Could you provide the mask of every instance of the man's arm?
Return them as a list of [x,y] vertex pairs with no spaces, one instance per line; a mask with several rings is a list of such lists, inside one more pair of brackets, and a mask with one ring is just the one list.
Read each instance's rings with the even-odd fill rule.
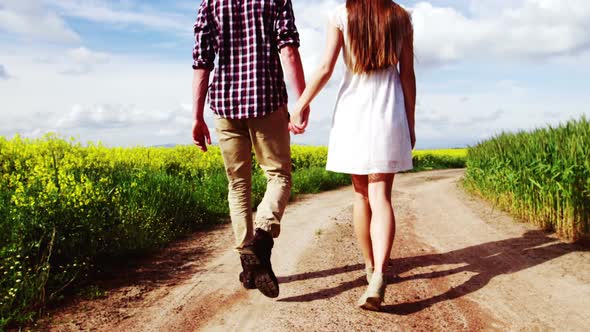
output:
[[[298,49],[300,44],[299,35],[295,23],[295,19],[291,0],[284,0],[282,6],[279,7],[275,24],[275,29],[277,33],[277,46],[280,53],[281,61],[287,78],[292,86],[297,98],[299,98],[306,86],[304,73],[301,58]],[[306,113],[309,114],[309,108]],[[289,125],[290,130],[293,128]]]
[[204,119],[204,112],[208,90],[210,71],[207,69],[195,69],[194,71],[192,88],[193,92],[193,105],[194,119],[192,132],[193,136],[193,143],[199,147],[202,151],[207,152],[207,144],[211,145],[211,140],[209,131]]
[[195,44],[193,51],[193,67],[194,71],[192,89],[194,121],[192,131],[193,141],[202,151],[207,152],[207,144],[211,144],[210,134],[207,126],[204,120],[204,112],[208,88],[210,72],[214,66],[215,54],[213,36],[213,30],[210,21],[210,14],[207,0],[203,0],[200,5],[196,21],[194,26]]
[[287,46],[282,48],[280,54],[286,77],[290,81],[292,85],[298,99],[304,90],[306,85],[305,81],[305,77],[300,54],[298,48],[293,46]]
[[[297,98],[299,98],[305,89],[306,85],[305,76],[299,51],[297,47],[289,45],[282,48],[280,52],[281,58],[282,63],[284,68],[286,78],[288,79],[292,86]],[[309,113],[309,107],[307,110],[307,116]]]

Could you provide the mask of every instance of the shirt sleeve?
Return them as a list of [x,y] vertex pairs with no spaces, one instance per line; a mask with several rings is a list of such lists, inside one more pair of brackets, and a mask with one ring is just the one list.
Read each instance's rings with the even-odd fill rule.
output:
[[194,29],[195,45],[193,49],[193,69],[206,69],[213,70],[215,58],[215,49],[214,45],[215,39],[213,34],[215,29],[211,23],[211,18],[209,6],[208,7],[209,0],[202,0],[201,4],[198,11],[197,19],[194,25]]
[[279,51],[284,47],[288,45],[299,47],[300,45],[299,33],[298,32],[295,23],[295,19],[293,11],[292,4],[291,0],[284,0],[284,4],[279,6],[277,19],[275,23],[275,29],[277,33],[277,46]]

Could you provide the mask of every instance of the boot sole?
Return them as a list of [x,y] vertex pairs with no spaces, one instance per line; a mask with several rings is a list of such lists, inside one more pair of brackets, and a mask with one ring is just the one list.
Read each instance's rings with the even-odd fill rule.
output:
[[255,284],[257,288],[261,293],[270,298],[275,298],[279,296],[279,290],[278,283],[274,281],[269,272],[265,269],[261,269],[256,275],[255,280]]
[[275,298],[279,296],[279,288],[278,283],[275,278],[272,277],[273,273],[272,269],[263,267],[260,261],[257,256],[253,255],[244,255],[245,263],[253,267],[254,275],[254,282],[256,287],[261,293],[267,297],[271,298]]
[[256,289],[256,287],[255,285],[250,283],[246,280],[245,280],[243,272],[239,274],[239,280],[242,284],[245,289],[249,290]]

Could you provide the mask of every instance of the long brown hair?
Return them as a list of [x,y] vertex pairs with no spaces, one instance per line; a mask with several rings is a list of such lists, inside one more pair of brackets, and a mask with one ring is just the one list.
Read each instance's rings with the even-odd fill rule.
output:
[[[389,67],[397,64],[404,39],[413,33],[410,16],[405,9],[390,0],[346,0],[346,6],[348,13],[348,27],[349,51],[351,55],[347,59],[346,64],[353,73],[367,73]],[[409,38],[410,42],[414,38]]]

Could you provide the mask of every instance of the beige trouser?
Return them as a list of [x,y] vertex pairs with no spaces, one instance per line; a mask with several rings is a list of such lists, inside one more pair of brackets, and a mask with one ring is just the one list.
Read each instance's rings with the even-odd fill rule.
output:
[[[230,213],[236,244],[235,249],[239,252],[250,252],[249,245],[253,237],[254,227],[267,231],[275,238],[280,234],[280,222],[289,199],[291,186],[291,164],[289,122],[286,106],[262,118],[242,119],[227,119],[219,117],[215,118],[215,125],[221,151],[229,183],[229,192],[228,197]],[[252,187],[252,147],[257,159],[267,178],[267,188],[263,199],[257,209],[256,220],[253,226],[251,191]]]

